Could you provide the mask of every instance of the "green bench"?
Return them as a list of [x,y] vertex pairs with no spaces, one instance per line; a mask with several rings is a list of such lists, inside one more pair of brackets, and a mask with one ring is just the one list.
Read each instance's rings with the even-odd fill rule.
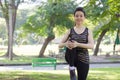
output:
[[44,66],[48,67],[46,66],[50,67],[53,66],[55,71],[56,69],[56,60],[57,62],[56,58],[33,58],[32,61],[32,67],[46,67]]

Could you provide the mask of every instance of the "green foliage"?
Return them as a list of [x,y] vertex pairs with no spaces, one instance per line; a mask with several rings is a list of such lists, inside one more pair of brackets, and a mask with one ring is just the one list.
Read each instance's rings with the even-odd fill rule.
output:
[[115,15],[119,13],[120,9],[119,6],[120,8],[120,0],[90,0],[89,2],[85,7],[85,9],[88,14],[87,18],[88,17],[91,21],[92,19],[93,24],[97,26],[96,27],[94,30],[94,37],[97,38],[102,31],[108,29],[109,32],[110,30],[111,34],[112,34],[116,31],[119,26],[120,28],[120,23],[119,25],[120,19]]
[[2,45],[6,45],[7,39],[6,40],[7,36],[7,27],[6,27],[4,18],[0,18],[0,44]]
[[56,34],[53,34],[57,32],[58,34],[62,32],[60,31],[63,30],[62,33],[68,28],[72,27],[74,24],[72,19],[71,14],[73,14],[74,10],[77,5],[76,3],[75,5],[75,1],[66,1],[60,0],[62,1],[57,1],[49,0],[48,2],[44,2],[35,12],[34,14],[30,16],[26,23],[26,24],[23,25],[23,30],[25,30],[27,32],[31,33],[35,33],[40,36],[47,36],[54,35]]
[[7,31],[6,28],[5,24],[5,20],[2,18],[0,18],[0,38],[3,37],[7,37],[5,35]]
[[20,28],[22,24],[24,24],[29,16],[31,14],[32,14],[31,10],[26,10],[18,9],[17,13],[16,26],[16,30]]

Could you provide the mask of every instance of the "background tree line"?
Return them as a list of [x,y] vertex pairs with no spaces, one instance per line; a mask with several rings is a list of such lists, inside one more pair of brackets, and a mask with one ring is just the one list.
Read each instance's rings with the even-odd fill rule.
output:
[[[96,42],[95,48],[94,51],[94,55],[97,55],[99,50],[99,45],[100,47],[101,42],[105,36],[109,36],[110,33],[111,35],[112,36],[116,36],[115,33],[120,30],[120,26],[119,22],[120,22],[119,14],[120,8],[119,10],[120,5],[120,1],[119,0],[113,1],[115,0],[98,0],[82,1],[78,3],[77,4],[75,0],[47,0],[47,2],[41,2],[39,6],[36,6],[34,10],[18,10],[18,5],[25,2],[24,1],[24,0],[0,0],[1,12],[3,15],[0,16],[3,17],[4,17],[7,25],[8,37],[8,49],[6,55],[6,56],[10,57],[9,54],[13,55],[12,49],[13,43],[20,44],[26,44],[31,42],[35,43],[37,42],[38,44],[41,39],[42,36],[44,40],[44,42],[42,48],[40,49],[39,56],[40,57],[44,56],[44,52],[47,46],[55,37],[63,34],[66,30],[70,28],[74,25],[73,19],[73,15],[74,10],[79,4],[83,4],[86,12],[87,14],[87,19],[85,23],[85,25],[93,29],[94,38]],[[12,33],[11,33],[13,36],[11,39],[10,32],[10,20],[10,16],[14,16],[13,17],[11,17],[11,19],[13,23],[11,26],[12,26]],[[9,8],[10,5],[8,3],[11,1],[13,1],[11,3],[13,7]],[[10,10],[8,9],[12,9],[14,13],[11,13],[11,15],[10,14]],[[33,3],[38,0],[31,0]],[[17,9],[18,11],[18,15],[15,14],[17,14]],[[115,39],[117,37],[113,38]]]

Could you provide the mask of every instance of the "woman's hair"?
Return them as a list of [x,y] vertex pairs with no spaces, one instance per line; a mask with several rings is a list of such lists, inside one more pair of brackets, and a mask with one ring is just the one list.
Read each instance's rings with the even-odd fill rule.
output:
[[81,7],[77,7],[74,12],[74,17],[75,15],[75,13],[78,11],[80,11],[84,13],[84,16],[86,16],[86,14],[83,8]]

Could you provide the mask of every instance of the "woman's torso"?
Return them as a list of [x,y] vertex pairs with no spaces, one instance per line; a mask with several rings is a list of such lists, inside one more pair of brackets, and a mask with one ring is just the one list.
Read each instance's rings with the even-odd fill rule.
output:
[[[83,32],[79,34],[75,32],[74,28],[71,28],[70,33],[70,40],[74,40],[78,42],[79,43],[83,43],[87,44],[88,42],[88,28],[85,28]],[[88,50],[86,48],[78,47],[76,49],[77,57],[78,61],[80,61],[84,63],[88,63],[87,64],[89,63],[89,59]]]

